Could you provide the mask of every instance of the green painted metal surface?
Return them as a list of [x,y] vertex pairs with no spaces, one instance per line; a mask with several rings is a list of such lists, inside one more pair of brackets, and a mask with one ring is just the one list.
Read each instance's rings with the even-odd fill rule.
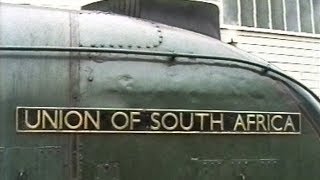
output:
[[[108,164],[109,160],[120,163],[120,179],[237,179],[240,174],[245,174],[246,179],[302,179],[311,173],[315,175],[309,178],[317,179],[318,175],[315,169],[319,166],[318,162],[313,160],[319,158],[319,145],[318,136],[307,121],[303,121],[303,134],[295,136],[280,136],[276,135],[268,136],[260,135],[250,136],[240,135],[236,136],[230,135],[177,135],[173,136],[163,135],[82,135],[81,140],[83,147],[82,152],[84,164],[91,164],[82,168],[91,170],[92,174],[84,173],[85,179],[93,178],[99,170],[93,164]],[[277,82],[270,78],[245,69],[219,66],[195,65],[182,65],[178,63],[172,67],[162,63],[131,62],[129,58],[124,58],[119,62],[110,62],[107,57],[97,57],[92,61],[82,61],[80,88],[83,95],[80,102],[80,106],[113,107],[169,108],[178,109],[217,109],[240,110],[261,110],[291,112],[301,111],[298,104],[292,97],[291,90],[281,83]],[[216,161],[221,161],[221,164],[212,164]],[[93,77],[93,81],[88,81],[89,76]],[[313,148],[304,148],[310,146]],[[111,106],[108,102],[112,102]]]
[[[300,87],[274,73],[267,73],[259,68],[240,63],[191,58],[176,58],[173,64],[167,57],[139,55],[67,52],[34,52],[0,51],[0,180],[23,179],[67,179],[84,179],[159,180],[168,179],[177,180],[200,179],[235,180],[239,179],[284,180],[318,179],[320,163],[320,146],[318,130],[320,105]],[[171,134],[56,134],[45,133],[39,134],[16,133],[15,110],[17,106],[86,107],[190,109],[240,110],[290,112],[300,112],[302,116],[302,135],[211,135],[195,134],[191,135]],[[154,24],[121,16],[102,14],[61,11],[0,4],[0,46],[22,45],[27,46],[109,46],[127,48],[130,44],[133,50],[145,48],[159,38]],[[152,50],[184,53],[205,54],[241,59],[268,65],[245,54],[211,38],[159,24],[164,41]],[[131,23],[132,31],[124,26],[111,27],[104,19],[109,20],[120,19]],[[135,28],[144,28],[145,32],[136,31]],[[137,39],[144,35],[145,39]]]

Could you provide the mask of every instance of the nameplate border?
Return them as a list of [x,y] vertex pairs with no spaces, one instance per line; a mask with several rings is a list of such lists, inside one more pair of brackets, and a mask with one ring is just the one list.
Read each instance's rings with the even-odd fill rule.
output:
[[[58,133],[62,134],[64,133],[68,134],[72,133],[79,134],[89,134],[93,133],[100,134],[191,134],[197,134],[202,135],[200,134],[233,135],[300,135],[302,128],[301,113],[295,112],[288,112],[266,111],[245,111],[235,110],[237,111],[229,110],[208,110],[195,109],[197,110],[189,109],[164,109],[142,108],[112,108],[90,107],[48,107],[44,106],[44,107],[38,106],[40,107],[30,106],[17,106],[15,114],[16,126],[16,132],[21,133]],[[262,132],[264,131],[259,132],[231,131],[211,131],[213,132],[207,131],[150,131],[152,130],[147,131],[121,130],[114,131],[110,130],[66,130],[63,129],[59,130],[25,130],[19,129],[19,109],[28,109],[33,110],[31,109],[52,110],[95,110],[126,111],[140,111],[142,112],[147,111],[168,112],[166,111],[173,112],[193,112],[216,113],[231,113],[254,114],[268,114],[299,115],[299,131],[293,132]]]

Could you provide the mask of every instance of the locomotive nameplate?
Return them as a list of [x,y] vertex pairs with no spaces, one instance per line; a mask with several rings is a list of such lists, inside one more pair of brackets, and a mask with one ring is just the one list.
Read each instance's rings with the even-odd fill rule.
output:
[[194,133],[203,134],[301,134],[301,114],[290,112],[270,112],[248,111],[201,110],[156,109],[144,109],[100,108],[53,107],[16,107],[16,124],[17,132],[41,132],[64,133],[186,133],[190,134]]

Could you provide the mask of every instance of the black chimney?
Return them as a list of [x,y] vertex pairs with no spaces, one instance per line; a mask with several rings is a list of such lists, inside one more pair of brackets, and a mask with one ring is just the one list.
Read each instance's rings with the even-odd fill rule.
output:
[[86,5],[81,7],[84,10],[93,10],[109,12],[150,20],[173,26],[185,29],[196,32],[213,37],[213,38],[220,39],[219,12],[219,10],[217,6],[213,4],[204,2],[187,0],[103,0]]

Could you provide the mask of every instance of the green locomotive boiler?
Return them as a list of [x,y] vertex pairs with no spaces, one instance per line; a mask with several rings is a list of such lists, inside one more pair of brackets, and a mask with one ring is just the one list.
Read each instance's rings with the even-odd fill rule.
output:
[[[181,1],[165,9],[169,1],[162,0],[142,1],[111,1],[106,3],[108,12],[88,10],[103,6],[99,4],[88,5],[83,11],[61,10],[21,5],[0,4],[0,180],[196,180],[304,180],[318,180],[320,176],[320,107],[319,98],[303,85],[266,62],[219,41],[219,36],[210,23],[205,21],[219,17],[215,6],[193,1]],[[179,7],[181,11],[177,14],[173,7]],[[175,20],[168,15],[174,15],[179,21]],[[196,20],[191,24],[193,16]]]

